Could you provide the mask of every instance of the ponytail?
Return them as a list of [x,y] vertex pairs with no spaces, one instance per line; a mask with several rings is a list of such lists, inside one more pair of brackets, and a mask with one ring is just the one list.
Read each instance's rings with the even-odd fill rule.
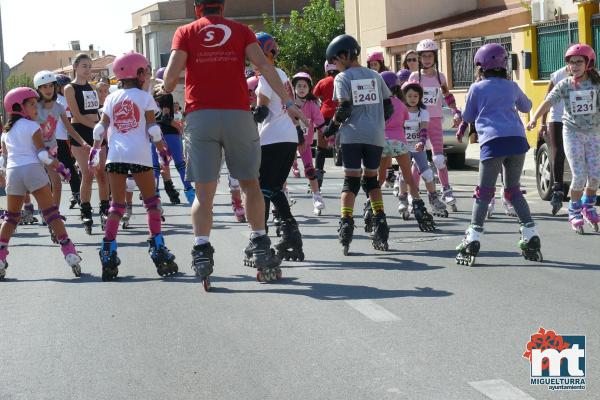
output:
[[[13,113],[8,115],[10,116],[9,117],[7,122],[5,126],[4,127],[4,132],[7,133],[11,130],[18,120],[24,117],[19,114]],[[13,109],[17,107],[21,108],[17,105],[15,105]],[[17,111],[19,110],[14,110]]]
[[587,72],[592,84],[596,85],[600,85],[600,75],[598,71],[594,68],[593,68],[588,71]]

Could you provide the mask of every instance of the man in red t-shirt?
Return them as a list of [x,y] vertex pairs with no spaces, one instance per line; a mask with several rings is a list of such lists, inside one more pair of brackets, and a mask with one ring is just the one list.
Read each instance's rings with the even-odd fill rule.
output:
[[224,0],[195,0],[196,21],[178,28],[173,39],[171,56],[164,75],[163,92],[173,92],[178,82],[181,72],[185,69],[186,128],[185,133],[187,160],[186,179],[195,183],[196,199],[192,207],[192,220],[196,244],[192,252],[194,269],[208,286],[208,276],[213,272],[213,250],[208,238],[212,227],[212,207],[221,165],[223,151],[231,175],[238,179],[245,195],[248,221],[251,227],[250,245],[245,249],[247,262],[262,270],[273,270],[282,262],[270,251],[270,241],[266,233],[264,215],[264,200],[258,182],[261,149],[257,127],[250,113],[246,79],[244,74],[246,58],[258,69],[281,99],[291,117],[306,120],[285,89],[274,68],[267,60],[257,42],[255,34],[247,26],[223,17]]
[[[326,61],[325,64],[325,71],[327,76],[316,84],[313,90],[313,94],[322,101],[321,112],[325,119],[325,125],[326,127],[334,116],[338,103],[339,102],[333,100],[334,86],[334,79],[338,72],[339,72],[335,64],[331,64]],[[322,130],[318,130],[318,134],[315,166],[320,180],[322,182],[324,171],[324,167],[328,145],[328,140],[323,137]]]

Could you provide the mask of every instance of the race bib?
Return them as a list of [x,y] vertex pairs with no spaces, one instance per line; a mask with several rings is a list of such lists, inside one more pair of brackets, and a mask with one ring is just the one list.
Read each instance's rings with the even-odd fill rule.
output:
[[424,90],[423,101],[424,105],[428,106],[432,106],[436,105],[438,101],[440,88],[430,87],[427,87],[423,88],[423,92]]
[[597,95],[595,90],[583,90],[577,91],[570,92],[570,101],[572,113],[574,115],[580,115],[595,114],[597,111],[596,102],[597,104],[596,97]]
[[361,105],[377,104],[380,103],[378,86],[377,85],[377,80],[373,79],[364,79],[360,80],[351,80],[353,104],[358,106]]
[[407,141],[407,142],[412,143],[414,143],[420,141],[420,124],[418,120],[406,120],[404,126],[405,133]]
[[83,96],[84,110],[94,110],[99,108],[99,100],[97,95],[95,91],[84,91],[82,92]]

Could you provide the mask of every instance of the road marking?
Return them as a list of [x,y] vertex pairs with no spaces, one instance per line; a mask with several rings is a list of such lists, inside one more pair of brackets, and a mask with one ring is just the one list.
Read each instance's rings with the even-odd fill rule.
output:
[[494,379],[485,381],[469,382],[469,385],[490,399],[495,400],[535,400],[535,399],[511,384],[501,379]]
[[364,299],[359,300],[346,300],[346,303],[359,312],[365,316],[373,321],[378,322],[384,322],[400,320],[400,318],[383,307],[377,304],[370,300]]

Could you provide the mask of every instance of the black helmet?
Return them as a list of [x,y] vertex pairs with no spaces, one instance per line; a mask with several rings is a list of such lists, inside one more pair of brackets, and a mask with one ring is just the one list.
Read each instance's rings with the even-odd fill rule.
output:
[[225,3],[225,0],[194,0],[195,5],[207,5],[214,4],[221,5]]
[[327,48],[326,53],[326,60],[330,62],[341,53],[347,52],[349,56],[354,56],[359,57],[361,50],[361,48],[355,38],[349,35],[344,34],[338,36],[331,41]]

